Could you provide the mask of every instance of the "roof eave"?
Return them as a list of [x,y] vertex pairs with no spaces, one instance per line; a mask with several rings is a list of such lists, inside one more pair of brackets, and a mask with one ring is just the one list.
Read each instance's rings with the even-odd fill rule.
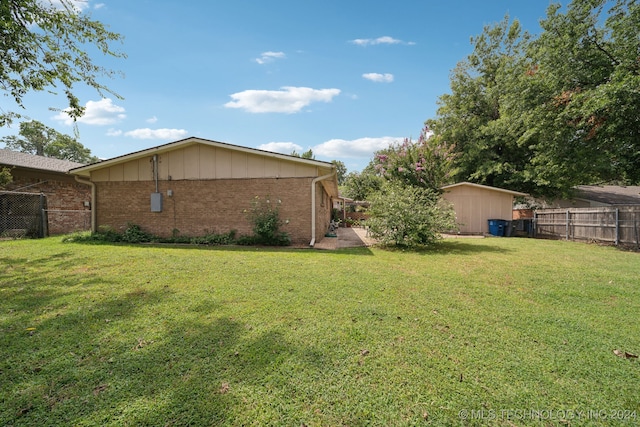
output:
[[473,187],[482,189],[495,191],[510,194],[514,196],[528,196],[528,194],[526,193],[509,190],[501,188],[466,182],[462,182],[458,183],[452,184],[441,187],[442,191],[447,189],[465,185]]
[[183,147],[200,143],[215,147],[230,149],[236,151],[257,155],[302,163],[314,166],[333,169],[333,165],[329,162],[301,158],[294,156],[246,147],[210,140],[195,137],[191,137],[185,139],[154,147],[116,157],[96,163],[72,169],[69,172],[76,175],[89,176],[92,171],[103,168],[152,155],[174,150]]

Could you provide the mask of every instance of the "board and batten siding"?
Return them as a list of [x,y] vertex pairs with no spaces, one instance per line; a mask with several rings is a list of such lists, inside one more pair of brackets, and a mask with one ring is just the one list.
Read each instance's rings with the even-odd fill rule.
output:
[[[158,154],[158,180],[200,180],[223,179],[271,178],[318,176],[318,172],[316,167],[295,162],[199,144],[189,146]],[[96,182],[154,181],[153,170],[153,154],[145,157],[97,170],[91,172],[91,181]]]
[[465,234],[475,234],[488,233],[488,219],[495,219],[512,220],[513,198],[512,194],[464,185],[447,189],[443,196],[447,200],[453,204],[456,214],[456,219],[459,224],[459,232]]

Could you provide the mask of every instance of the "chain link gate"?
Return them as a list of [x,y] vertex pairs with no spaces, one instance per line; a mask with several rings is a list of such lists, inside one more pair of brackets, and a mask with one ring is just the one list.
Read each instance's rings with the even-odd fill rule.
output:
[[47,206],[46,196],[41,193],[30,193],[7,191],[0,191],[0,238],[22,238],[26,237],[35,238],[41,238],[48,235],[47,225],[48,223],[46,210]]

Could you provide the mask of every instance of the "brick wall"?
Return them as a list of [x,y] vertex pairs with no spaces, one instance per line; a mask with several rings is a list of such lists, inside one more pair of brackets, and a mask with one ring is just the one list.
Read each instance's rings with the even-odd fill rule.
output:
[[[159,181],[159,191],[162,195],[162,212],[151,212],[150,194],[155,192],[155,181],[96,182],[97,226],[108,226],[120,232],[126,228],[128,223],[138,224],[144,230],[159,236],[170,237],[175,230],[182,236],[199,236],[209,233],[225,233],[236,229],[239,235],[250,235],[252,226],[243,211],[251,209],[251,202],[257,195],[262,198],[269,196],[273,202],[280,200],[280,219],[290,221],[280,229],[290,235],[294,244],[308,244],[311,239],[311,178],[191,180]],[[316,194],[317,219],[316,223],[317,241],[323,237],[330,220],[329,216],[331,201],[318,183]],[[168,196],[169,189],[173,195]]]
[[48,221],[49,235],[62,234],[82,230],[89,230],[91,226],[90,206],[86,206],[85,202],[91,202],[91,191],[88,185],[77,183],[73,177],[63,174],[31,171],[14,168],[12,170],[13,182],[7,186],[6,190],[12,190],[38,193],[42,193],[47,197]]

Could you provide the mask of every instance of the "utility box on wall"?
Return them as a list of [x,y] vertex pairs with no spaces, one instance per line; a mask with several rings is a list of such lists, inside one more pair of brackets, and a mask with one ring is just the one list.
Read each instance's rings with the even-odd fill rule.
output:
[[151,212],[162,212],[162,193],[157,192],[155,193],[151,193]]

